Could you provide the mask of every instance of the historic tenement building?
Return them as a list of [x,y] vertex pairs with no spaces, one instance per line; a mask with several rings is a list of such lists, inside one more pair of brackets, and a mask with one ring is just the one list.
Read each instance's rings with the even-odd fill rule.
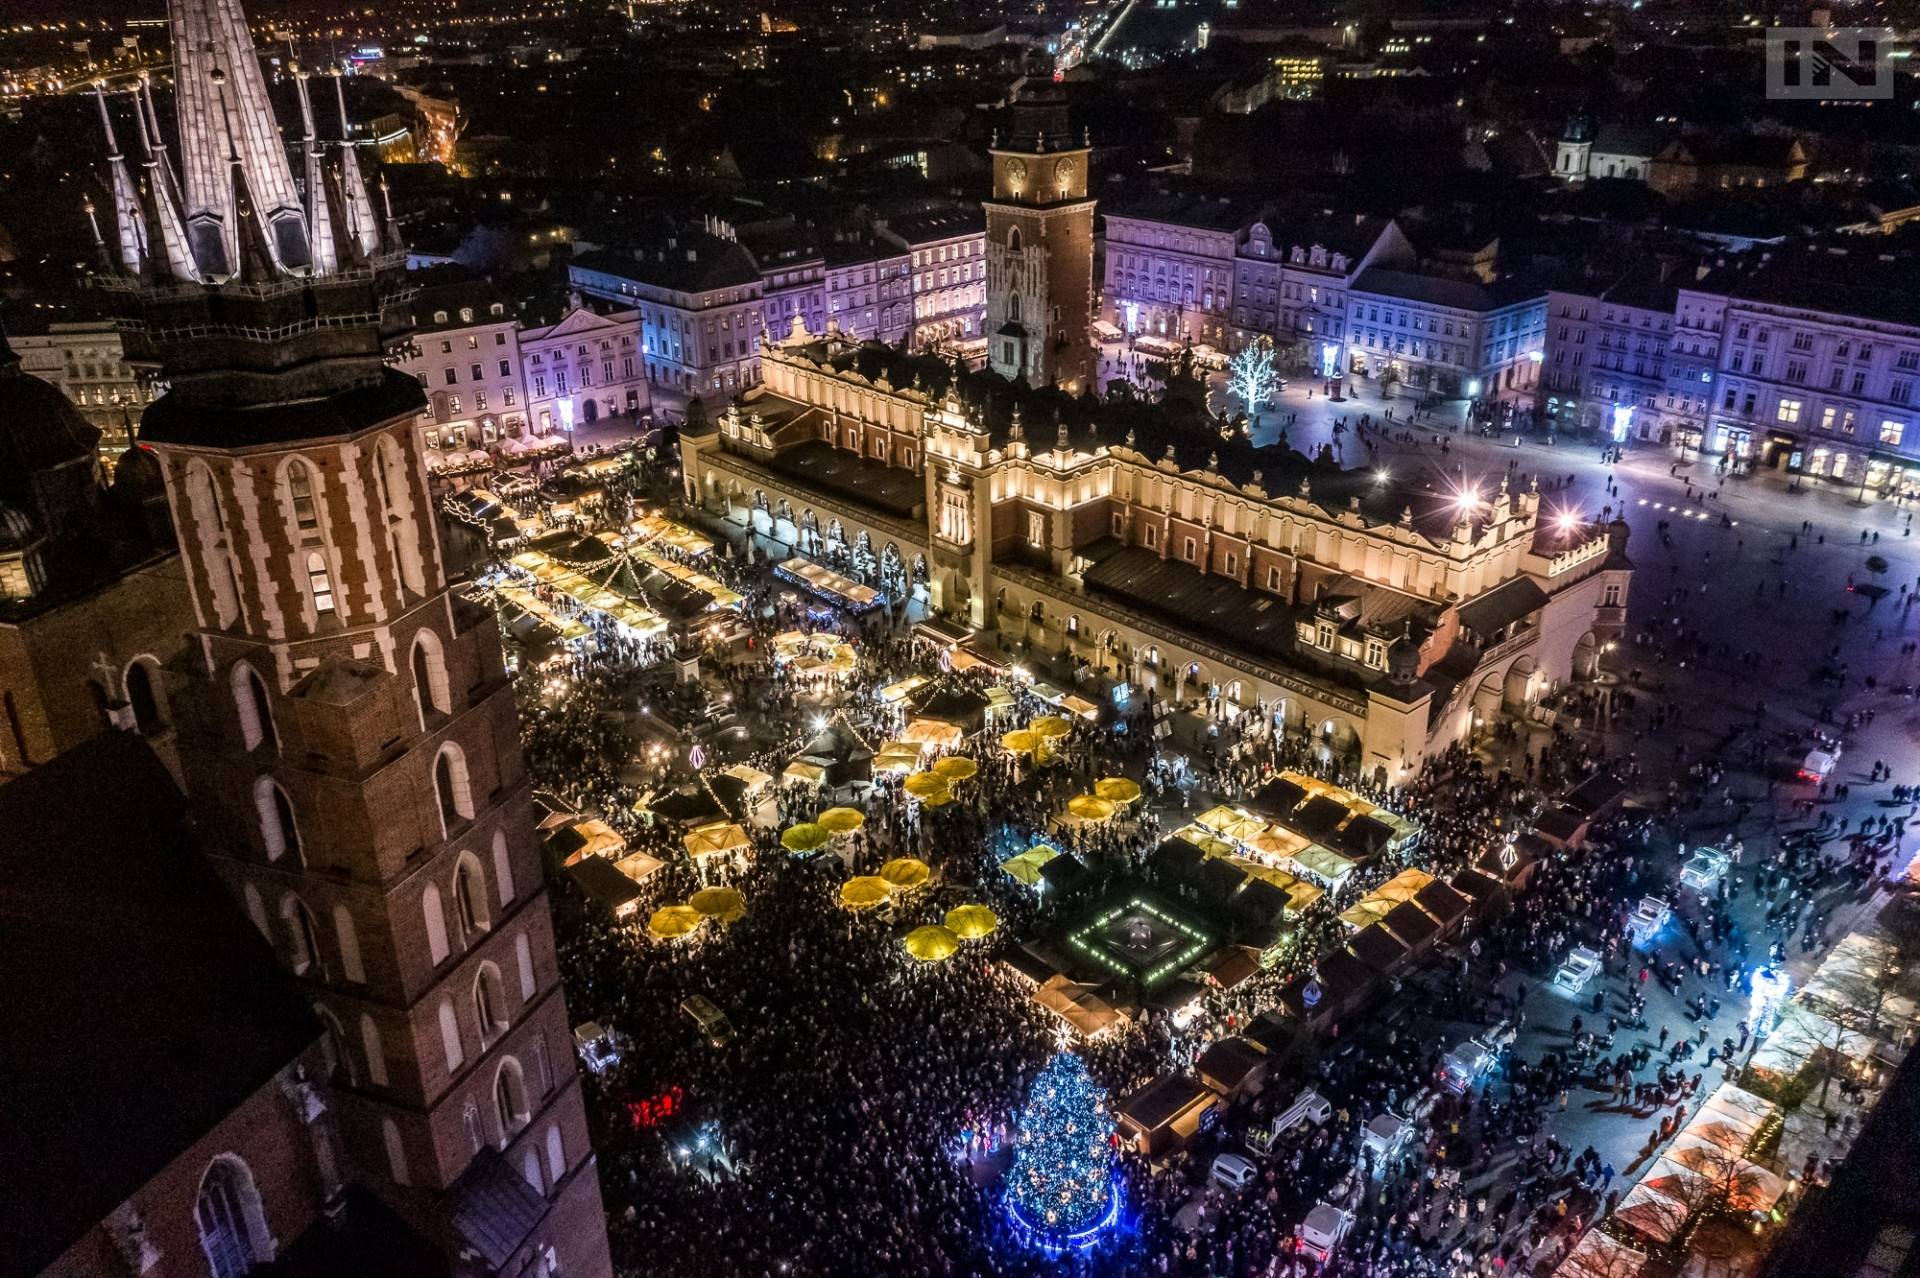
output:
[[1523,714],[1562,683],[1594,673],[1601,650],[1622,629],[1630,572],[1623,524],[1600,527],[1493,479],[1455,493],[1321,464],[1229,434],[1190,401],[1098,403],[831,336],[817,339],[798,329],[763,354],[763,384],[681,444],[687,500],[803,554],[860,548],[873,557],[876,579],[896,592],[919,591],[933,610],[997,637],[1008,650],[1073,657],[1121,702],[1152,695],[1206,721],[1264,715],[1279,729],[1316,738],[1345,765],[1390,780],[1505,713]]
[[[318,1172],[288,1194],[376,1194],[388,1218],[437,1257],[431,1265],[382,1257],[412,1273],[605,1275],[610,1269],[598,1180],[562,994],[513,701],[490,611],[463,607],[449,591],[417,426],[427,398],[417,379],[387,363],[410,329],[404,253],[350,146],[317,142],[305,74],[294,81],[307,128],[297,184],[236,0],[172,0],[178,170],[143,94],[130,97],[148,181],[134,183],[109,126],[113,294],[132,364],[153,368],[168,389],[142,416],[136,481],[157,480],[178,542],[191,628],[177,655],[141,675],[173,735],[198,854],[265,940],[252,961],[277,963],[311,1018],[287,1027],[232,1098],[240,1114],[319,1026],[320,1057],[297,1112],[339,1134]],[[313,1203],[272,1199],[283,1172],[221,1142],[217,1105],[151,1153],[167,1174],[135,1194],[146,1238],[196,1239],[205,1267],[170,1242],[174,1273],[237,1275],[295,1253]],[[24,538],[58,525],[81,481],[77,426],[35,437],[73,456],[38,480],[40,517],[4,520]],[[219,999],[160,986],[182,1014],[222,1021]],[[144,1272],[121,1204],[98,1227]]]

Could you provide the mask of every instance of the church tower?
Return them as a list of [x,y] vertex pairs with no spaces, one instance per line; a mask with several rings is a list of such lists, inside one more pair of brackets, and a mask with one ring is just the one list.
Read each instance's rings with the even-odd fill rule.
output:
[[1022,376],[1033,385],[1057,384],[1073,392],[1088,386],[1095,372],[1090,333],[1093,316],[1093,225],[1095,202],[1089,195],[1089,145],[1075,145],[1068,131],[1065,97],[1056,86],[1026,92],[1013,106],[1010,132],[992,145],[993,195],[985,204],[987,271],[986,333],[990,366],[1004,377]]
[[[326,1090],[353,1170],[429,1237],[489,1273],[609,1274],[604,1216],[557,962],[513,700],[492,615],[451,595],[416,430],[423,391],[385,359],[406,336],[404,251],[358,170],[338,90],[340,142],[318,142],[308,78],[294,77],[306,131],[296,181],[238,0],[170,0],[178,118],[177,169],[144,85],[116,112],[101,94],[114,196],[110,289],[117,295],[129,358],[155,368],[169,390],[145,412],[140,439],[159,461],[198,627],[174,694],[185,785],[213,865],[307,993],[328,1031],[333,1076]],[[114,136],[116,114],[122,135],[142,141],[144,180],[133,182]]]

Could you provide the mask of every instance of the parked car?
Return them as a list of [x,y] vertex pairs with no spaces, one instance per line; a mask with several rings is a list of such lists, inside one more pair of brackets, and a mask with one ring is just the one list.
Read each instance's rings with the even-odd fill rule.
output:
[[1448,1090],[1457,1094],[1465,1093],[1478,1083],[1493,1067],[1495,1054],[1489,1047],[1475,1039],[1469,1039],[1452,1049],[1442,1063],[1442,1083]]
[[1211,1178],[1233,1191],[1242,1190],[1256,1178],[1257,1172],[1253,1163],[1240,1155],[1229,1153],[1222,1153],[1215,1158],[1210,1171]]
[[682,1000],[681,1009],[695,1021],[711,1046],[718,1048],[726,1046],[734,1038],[734,1030],[726,1014],[703,995],[694,995]]

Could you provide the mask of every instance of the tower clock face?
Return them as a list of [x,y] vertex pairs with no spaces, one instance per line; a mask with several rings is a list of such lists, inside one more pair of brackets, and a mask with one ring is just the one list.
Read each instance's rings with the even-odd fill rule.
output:
[[1023,160],[1016,158],[1009,161],[1007,170],[1010,180],[1017,185],[1025,181],[1027,174],[1027,166]]
[[1073,178],[1074,166],[1072,160],[1063,158],[1056,163],[1054,171],[1055,184],[1064,190],[1070,186]]

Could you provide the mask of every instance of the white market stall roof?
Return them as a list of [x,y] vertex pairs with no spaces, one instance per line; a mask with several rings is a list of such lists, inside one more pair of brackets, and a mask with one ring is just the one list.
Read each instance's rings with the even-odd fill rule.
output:
[[1787,1005],[1751,1062],[1752,1068],[1783,1076],[1793,1075],[1818,1051],[1823,1049],[1855,1062],[1867,1059],[1873,1050],[1873,1040],[1820,1015],[1804,1003],[1794,1002]]
[[876,606],[882,598],[879,592],[803,558],[794,557],[777,565],[777,573],[801,585],[821,597],[857,611]]
[[882,688],[877,692],[878,699],[887,704],[896,704],[904,700],[910,693],[930,682],[925,676],[913,675]]
[[643,545],[656,541],[691,557],[701,557],[711,552],[715,545],[710,539],[686,526],[660,515],[646,515],[628,525],[627,531],[633,545]]
[[1553,1273],[1553,1278],[1636,1278],[1644,1269],[1648,1260],[1647,1255],[1628,1246],[1597,1229],[1589,1229]]
[[633,558],[649,565],[669,577],[709,595],[713,600],[716,607],[737,611],[743,601],[743,597],[713,577],[657,553],[648,547],[633,552]]
[[774,779],[771,775],[742,763],[736,763],[724,769],[722,774],[740,781],[750,790],[765,785],[773,784]]

